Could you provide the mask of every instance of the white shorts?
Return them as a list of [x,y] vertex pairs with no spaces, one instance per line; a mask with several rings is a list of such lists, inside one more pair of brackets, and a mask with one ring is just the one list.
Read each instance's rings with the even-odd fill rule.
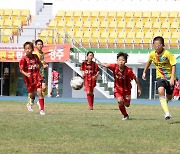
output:
[[58,83],[52,83],[52,88],[54,88],[58,89]]

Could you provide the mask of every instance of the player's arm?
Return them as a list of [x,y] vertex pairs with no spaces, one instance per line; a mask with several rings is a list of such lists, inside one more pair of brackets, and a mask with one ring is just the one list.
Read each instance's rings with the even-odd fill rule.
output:
[[20,72],[25,76],[27,77],[31,76],[29,75],[31,74],[24,71],[25,63],[24,59],[22,59],[19,63]]
[[146,64],[142,75],[142,79],[145,80],[146,80],[146,73],[152,62],[153,61],[147,61],[147,63]]
[[170,80],[170,85],[173,86],[174,84],[175,77],[176,71],[176,65],[173,65],[172,68],[172,72]]
[[138,88],[138,92],[139,96],[140,96],[142,92],[141,89],[140,83],[138,78],[136,76],[134,79],[136,83]]
[[43,68],[47,68],[48,67],[48,63],[47,63],[44,61],[42,61],[42,64]]
[[25,76],[28,77],[30,77],[30,73],[28,73],[22,70],[19,71]]
[[111,65],[107,63],[101,63],[100,65],[104,67],[109,67]]

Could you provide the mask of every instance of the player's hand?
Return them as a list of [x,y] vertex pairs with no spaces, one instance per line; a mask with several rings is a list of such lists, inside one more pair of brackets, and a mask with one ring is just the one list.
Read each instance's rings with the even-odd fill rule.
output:
[[26,73],[26,75],[24,76],[30,77],[30,74],[32,73]]
[[142,92],[141,89],[138,88],[138,92],[139,96],[140,96]]
[[142,77],[143,80],[146,80],[146,73],[143,72]]

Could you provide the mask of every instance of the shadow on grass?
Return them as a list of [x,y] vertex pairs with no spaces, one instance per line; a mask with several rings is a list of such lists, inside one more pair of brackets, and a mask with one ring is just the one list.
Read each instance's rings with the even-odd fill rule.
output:
[[169,124],[180,124],[180,121],[175,121],[173,122],[169,122]]

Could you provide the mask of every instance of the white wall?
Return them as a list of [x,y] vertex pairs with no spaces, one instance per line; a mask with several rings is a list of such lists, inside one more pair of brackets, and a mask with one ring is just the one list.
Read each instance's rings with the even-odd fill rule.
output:
[[58,0],[54,1],[53,9],[53,13],[54,15],[56,14],[58,10],[148,10],[152,11],[156,10],[161,11],[167,10],[168,11],[179,11],[180,1],[167,0],[140,0],[117,0]]
[[0,0],[0,9],[29,9],[31,14],[32,15],[38,14],[37,13],[43,5],[43,1],[41,0]]

